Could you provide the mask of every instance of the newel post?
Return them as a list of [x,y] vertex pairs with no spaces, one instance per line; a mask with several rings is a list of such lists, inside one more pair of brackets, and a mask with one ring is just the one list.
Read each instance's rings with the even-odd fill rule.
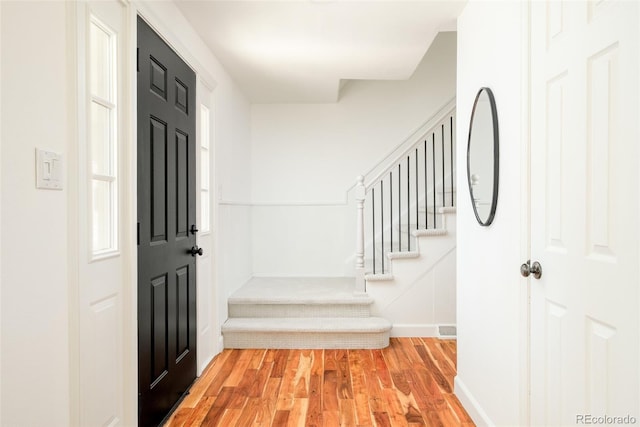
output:
[[364,177],[360,175],[357,177],[357,181],[355,189],[355,198],[357,210],[356,235],[355,273],[355,277],[356,281],[355,285],[355,293],[360,294],[364,294],[366,291],[365,285],[364,240],[364,205],[366,193],[366,189],[364,183]]

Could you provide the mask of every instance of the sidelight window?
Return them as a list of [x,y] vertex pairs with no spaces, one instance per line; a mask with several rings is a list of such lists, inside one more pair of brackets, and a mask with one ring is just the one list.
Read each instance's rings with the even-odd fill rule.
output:
[[118,136],[117,125],[116,34],[94,17],[90,18],[88,57],[89,119],[88,135],[90,140],[89,147],[90,167],[91,221],[92,251],[94,257],[108,254],[118,249],[117,192],[117,140]]
[[200,214],[201,220],[201,228],[203,233],[210,232],[210,144],[210,111],[205,105],[201,105],[200,117],[201,129],[201,151],[200,155],[201,187],[200,185],[201,210]]

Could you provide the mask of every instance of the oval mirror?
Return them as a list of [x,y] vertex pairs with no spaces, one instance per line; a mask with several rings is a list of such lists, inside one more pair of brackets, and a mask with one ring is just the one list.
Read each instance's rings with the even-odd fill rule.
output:
[[479,90],[474,103],[470,121],[467,154],[467,171],[469,188],[475,215],[479,223],[483,226],[487,226],[492,223],[496,210],[498,191],[499,161],[499,146],[497,113],[494,96],[489,88],[484,87]]

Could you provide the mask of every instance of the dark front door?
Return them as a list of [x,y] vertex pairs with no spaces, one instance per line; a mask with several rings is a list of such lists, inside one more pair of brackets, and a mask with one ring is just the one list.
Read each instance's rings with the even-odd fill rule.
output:
[[196,249],[195,228],[195,89],[196,83],[195,74],[177,55],[142,19],[138,18],[138,90],[137,190],[138,224],[138,294],[139,422],[140,426],[155,426],[159,424],[196,378],[196,318],[195,257],[192,248]]

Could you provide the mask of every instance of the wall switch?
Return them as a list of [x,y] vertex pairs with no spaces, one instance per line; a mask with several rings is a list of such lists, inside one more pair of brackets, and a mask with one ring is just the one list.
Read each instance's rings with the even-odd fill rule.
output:
[[62,154],[36,148],[36,188],[43,189],[62,190],[62,171],[63,169]]

